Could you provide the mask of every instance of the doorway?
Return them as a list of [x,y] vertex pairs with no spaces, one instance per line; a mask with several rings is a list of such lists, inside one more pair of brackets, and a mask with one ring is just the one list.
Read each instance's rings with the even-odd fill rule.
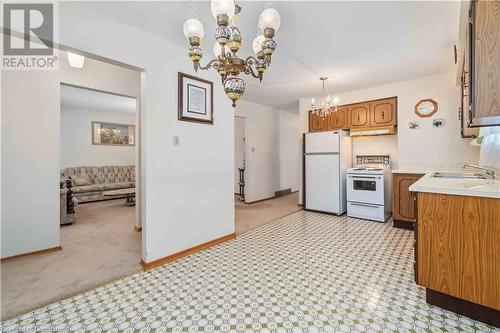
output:
[[235,147],[235,161],[234,163],[235,167],[234,178],[235,176],[234,183],[235,187],[234,192],[237,199],[243,202],[245,201],[245,171],[246,166],[245,159],[246,154],[245,147],[245,118],[237,116],[236,115],[234,119]]
[[59,84],[60,107],[59,126],[59,142],[54,144],[53,150],[59,151],[59,166],[53,170],[55,178],[60,180],[58,184],[54,182],[54,194],[59,202],[60,214],[53,222],[59,226],[60,251],[25,256],[2,262],[2,284],[9,288],[2,288],[2,319],[6,319],[97,287],[142,270],[140,265],[143,239],[141,220],[141,107],[140,98],[142,91],[141,83],[145,74],[139,70],[104,61],[98,57],[86,57],[82,68],[74,68],[66,61],[66,53],[60,50]]

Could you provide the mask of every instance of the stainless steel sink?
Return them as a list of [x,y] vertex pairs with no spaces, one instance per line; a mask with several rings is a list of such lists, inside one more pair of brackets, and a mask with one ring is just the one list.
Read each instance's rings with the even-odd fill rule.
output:
[[481,173],[458,172],[457,172],[435,172],[432,176],[432,177],[437,178],[444,178],[463,179],[488,179],[488,178],[485,174]]

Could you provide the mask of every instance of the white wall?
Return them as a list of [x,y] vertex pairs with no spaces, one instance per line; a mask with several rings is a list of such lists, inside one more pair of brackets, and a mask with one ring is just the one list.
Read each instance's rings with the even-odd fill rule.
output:
[[299,168],[301,149],[298,133],[299,124],[298,103],[296,109],[291,111],[287,110],[279,110],[279,159],[280,181],[279,190],[287,189],[290,188],[292,192],[299,190]]
[[273,197],[275,192],[279,186],[279,114],[274,108],[241,100],[237,102],[236,111],[236,115],[245,118],[245,138],[246,163],[245,178],[246,182],[245,191],[245,200],[247,203]]
[[[2,130],[1,128],[2,144],[1,151],[2,165],[1,176],[2,180],[1,243],[1,257],[5,257],[59,246],[59,171],[59,157],[58,153],[59,133],[59,107],[58,76],[56,72],[12,71],[1,71],[2,81],[1,116]],[[45,75],[36,75],[41,72]]]
[[122,124],[135,125],[136,115],[133,113],[103,110],[86,109],[71,107],[61,107],[60,164],[61,169],[68,167],[79,166],[95,166],[118,165],[135,165],[135,146],[122,146],[96,145],[92,144],[92,134],[91,125],[92,121],[99,121]]
[[[221,87],[219,75],[213,71],[203,72],[198,75],[214,82],[214,126],[177,121],[177,71],[192,73],[192,65],[186,54],[187,47],[182,48],[157,37],[102,15],[77,3],[61,2],[59,6],[60,40],[61,44],[145,69],[141,103],[144,107],[141,125],[142,139],[142,159],[144,180],[143,213],[143,261],[149,262],[234,232],[233,168],[234,160],[234,130],[233,110]],[[15,112],[26,113],[23,119],[30,119],[35,111],[48,117],[41,122],[48,125],[44,129],[37,130],[36,135],[24,138],[13,130],[9,131],[10,136],[4,136],[4,128],[8,127],[2,118],[2,192],[2,207],[17,203],[18,209],[11,209],[8,215],[16,220],[9,221],[2,210],[2,229],[6,221],[10,227],[9,231],[16,231],[19,239],[26,239],[26,233],[42,232],[50,235],[50,240],[42,243],[41,237],[33,250],[59,245],[57,192],[59,161],[58,141],[59,125],[59,93],[57,79],[47,85],[44,79],[27,85],[23,85],[30,79],[16,72],[3,78],[2,96],[6,96],[5,85],[12,86],[12,79],[23,84],[16,96],[9,97],[10,103],[3,103],[2,116],[6,113],[15,120]],[[11,158],[4,150],[8,143],[13,144],[19,140],[25,144],[26,157],[13,161],[7,170],[3,164]],[[13,235],[2,231],[2,247],[9,252],[1,255],[10,255],[26,252],[26,247],[15,247],[16,240],[8,241]],[[18,162],[30,164],[24,167],[22,188],[30,188],[30,200],[26,201],[23,192],[12,195],[19,186],[19,176],[13,165]],[[33,147],[30,142],[49,133],[51,140],[42,142],[43,151],[31,158]],[[28,222],[23,230],[19,229],[15,222],[23,222],[23,215]],[[180,146],[173,146],[173,135],[180,135]],[[24,183],[36,183],[43,179],[41,186],[33,187]],[[7,205],[4,193],[9,193],[11,198]],[[41,226],[33,231],[28,228],[37,224]],[[14,147],[7,152],[14,153]],[[3,182],[10,179],[9,184]]]
[[59,225],[59,209],[60,131],[60,83],[63,82],[136,97],[140,97],[140,76],[138,72],[87,59],[85,65],[85,70],[79,70],[69,66],[65,56],[61,52],[59,71],[1,71],[2,85],[2,115],[2,145],[1,149],[2,169],[1,256],[5,257],[60,246]]
[[240,117],[234,117],[234,133],[235,155],[234,166],[235,164],[234,173],[235,178],[234,183],[234,193],[240,193],[239,182],[239,168],[245,168],[245,119]]
[[[401,82],[340,94],[342,104],[347,104],[387,97],[398,96],[398,121],[397,136],[354,138],[353,143],[353,158],[358,154],[390,153],[394,168],[446,168],[455,167],[464,163],[478,163],[479,149],[469,146],[469,140],[460,138],[460,123],[458,117],[458,109],[460,105],[460,88],[455,85],[454,73],[446,73],[437,75]],[[414,106],[419,100],[432,97],[439,105],[439,111],[432,117],[427,119],[416,116],[414,112]],[[300,118],[300,130],[303,134],[308,131],[308,111],[310,103],[310,98],[303,98],[299,100]],[[445,120],[445,126],[441,128],[432,128],[432,118],[441,118]],[[419,129],[408,129],[408,121],[418,119],[421,124]]]
[[245,149],[246,153],[245,188],[245,197],[247,203],[269,198],[274,196],[275,191],[286,189],[298,190],[298,167],[300,151],[298,133],[298,111],[298,105],[291,109],[282,110],[246,101],[239,101],[236,108],[236,115],[245,118]]

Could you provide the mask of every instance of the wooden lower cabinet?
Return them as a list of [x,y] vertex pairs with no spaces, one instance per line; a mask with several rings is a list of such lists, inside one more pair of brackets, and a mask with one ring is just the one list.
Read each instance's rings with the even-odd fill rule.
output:
[[423,176],[423,174],[414,174],[394,173],[392,178],[393,190],[392,196],[393,218],[393,226],[399,228],[408,229],[413,230],[416,219],[416,214],[414,204],[414,199],[412,193],[409,191],[409,187]]
[[430,193],[418,193],[418,218],[416,232],[417,283],[442,296],[451,296],[470,304],[484,307],[484,311],[491,311],[493,315],[500,314],[500,260],[500,199],[442,194]]

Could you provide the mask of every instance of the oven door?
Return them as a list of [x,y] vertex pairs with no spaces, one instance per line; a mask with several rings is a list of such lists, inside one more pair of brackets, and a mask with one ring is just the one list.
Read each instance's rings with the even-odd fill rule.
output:
[[383,187],[384,185],[383,176],[378,175],[360,174],[348,174],[347,185],[347,201],[373,204],[382,205],[384,204],[384,192]]

